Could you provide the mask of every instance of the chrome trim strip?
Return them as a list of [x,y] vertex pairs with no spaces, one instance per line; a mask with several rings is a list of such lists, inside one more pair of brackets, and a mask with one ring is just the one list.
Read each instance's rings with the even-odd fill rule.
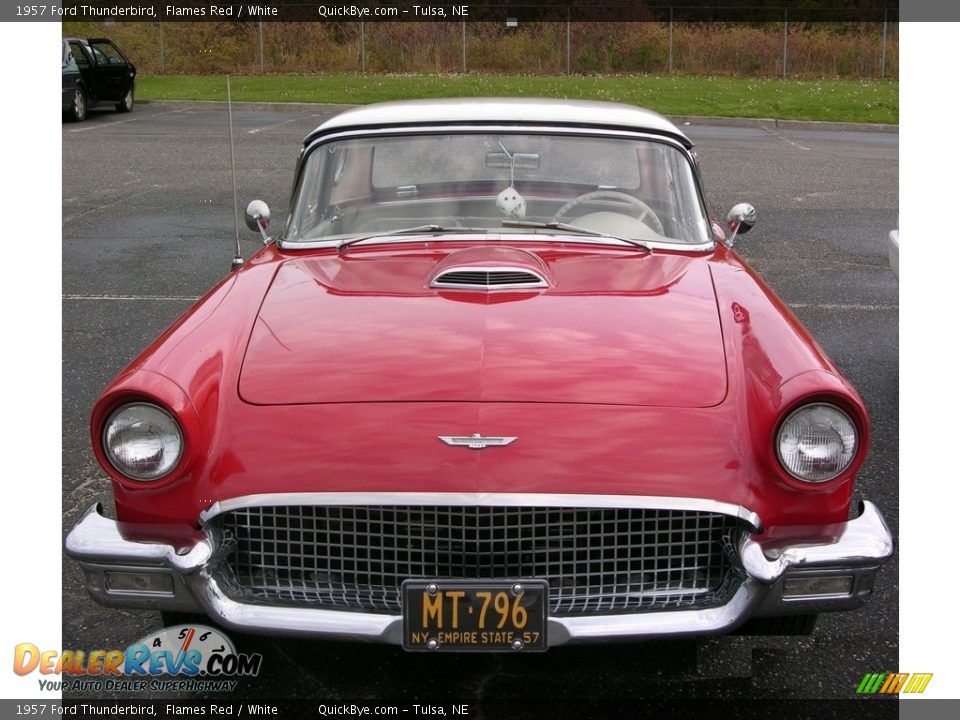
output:
[[478,285],[463,283],[441,283],[435,282],[430,285],[431,288],[442,290],[466,290],[490,292],[542,289],[548,286],[544,284],[538,283],[521,283],[506,285]]
[[[553,647],[575,642],[594,642],[614,638],[629,638],[716,634],[731,630],[747,619],[752,609],[763,599],[764,589],[757,583],[747,579],[727,604],[714,608],[590,617],[548,618],[548,646]],[[203,586],[204,602],[220,623],[232,629],[283,634],[316,634],[332,639],[379,641],[398,645],[402,643],[402,616],[270,606],[251,606],[238,603],[227,597],[214,582]]]
[[[587,244],[616,248],[630,248],[636,246],[619,242],[614,238],[583,236],[567,233],[555,235],[546,234],[540,229],[535,233],[513,235],[507,240],[502,239],[503,231],[496,228],[491,228],[491,233],[486,236],[484,242],[525,243],[545,242]],[[645,240],[647,247],[656,250],[668,250],[695,253],[713,251],[717,242],[694,245],[664,243]],[[277,241],[278,247],[285,250],[300,250],[336,248],[344,238],[334,240],[299,242]],[[416,235],[391,236],[386,232],[382,237],[378,237],[378,243],[387,244],[439,242],[440,238],[435,237],[423,238],[432,234]],[[455,241],[463,239],[477,240],[477,233],[456,235],[452,233],[444,235],[443,241]]]
[[[285,634],[316,634],[332,639],[361,640],[390,642],[400,645],[402,620],[399,616],[293,607],[249,605],[235,601],[226,596],[213,578],[191,583],[191,589],[210,614],[219,622],[232,629]],[[395,632],[396,638],[391,637]]]
[[344,138],[367,137],[388,137],[444,133],[479,134],[491,134],[495,133],[515,135],[532,134],[546,134],[562,136],[584,136],[617,137],[627,139],[641,139],[664,143],[675,147],[688,157],[692,156],[690,150],[676,138],[655,131],[649,132],[624,128],[607,128],[592,126],[580,126],[519,123],[513,124],[502,123],[496,124],[479,123],[473,124],[465,122],[458,124],[448,124],[393,126],[344,128],[313,137],[304,148],[304,153],[309,153],[317,146]]
[[467,447],[473,449],[483,449],[489,447],[502,447],[510,444],[518,439],[516,436],[506,437],[481,436],[477,433],[470,436],[437,436],[440,440],[448,445],[456,447]]
[[748,578],[725,605],[697,610],[682,610],[590,617],[548,618],[548,646],[555,646],[577,641],[594,642],[612,638],[651,637],[716,634],[732,630],[748,618],[751,611],[763,598],[763,588]]
[[270,493],[242,496],[218,501],[199,514],[200,523],[205,524],[222,513],[245,507],[296,505],[422,505],[536,507],[633,508],[644,509],[685,510],[711,512],[732,516],[747,523],[754,533],[763,528],[759,515],[739,505],[707,499],[658,496],[532,493],[452,493],[430,492],[308,492],[304,493]]

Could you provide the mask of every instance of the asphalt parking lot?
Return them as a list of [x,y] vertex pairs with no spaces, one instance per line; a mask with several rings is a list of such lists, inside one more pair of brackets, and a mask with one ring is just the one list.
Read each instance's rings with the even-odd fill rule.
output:
[[[87,418],[93,401],[107,381],[228,270],[233,250],[234,228],[226,107],[221,104],[139,104],[131,115],[93,111],[85,124],[63,124],[63,533],[96,500],[112,508],[110,490],[89,449]],[[879,505],[896,537],[898,526],[898,285],[888,266],[883,240],[898,221],[898,134],[771,130],[690,125],[684,128],[697,144],[712,213],[721,218],[734,203],[747,200],[758,208],[759,223],[736,247],[795,312],[864,397],[873,422],[872,448],[859,480],[859,492]],[[237,692],[243,697],[384,699],[422,701],[530,698],[851,698],[864,673],[898,669],[898,560],[896,556],[880,574],[872,601],[861,611],[823,616],[811,638],[733,637],[694,641],[560,648],[538,656],[429,656],[404,654],[399,648],[233,636],[240,650],[264,654],[263,672]],[[334,111],[325,105],[280,110],[234,107],[238,195],[242,206],[255,197],[267,201],[276,230],[284,221],[295,159],[303,136]],[[107,610],[87,599],[78,567],[63,559],[63,647],[68,648],[123,648],[161,626],[156,612]],[[241,241],[245,256],[255,251],[259,240],[242,226]],[[76,697],[127,696],[122,693],[76,693]]]

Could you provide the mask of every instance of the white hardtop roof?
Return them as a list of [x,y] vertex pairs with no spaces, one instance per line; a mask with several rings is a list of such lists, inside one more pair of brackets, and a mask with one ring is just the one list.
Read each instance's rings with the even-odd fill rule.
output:
[[465,98],[398,101],[379,103],[355,108],[336,115],[322,124],[307,137],[308,141],[319,135],[346,128],[371,128],[402,125],[415,125],[491,123],[607,127],[664,133],[682,139],[687,146],[693,145],[688,138],[671,122],[658,113],[630,105],[604,102],[537,98]]

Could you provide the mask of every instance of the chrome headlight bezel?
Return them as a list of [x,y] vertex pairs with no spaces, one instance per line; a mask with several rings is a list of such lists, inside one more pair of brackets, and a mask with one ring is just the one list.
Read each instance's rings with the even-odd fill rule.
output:
[[[818,485],[831,482],[842,476],[850,469],[858,455],[860,448],[860,432],[857,424],[849,413],[837,405],[827,402],[810,402],[797,407],[780,422],[774,441],[774,448],[779,465],[790,477],[805,484]],[[829,431],[836,434],[838,443],[841,447],[839,461],[834,469],[823,471],[802,471],[795,458],[791,458],[789,453],[785,453],[785,434],[792,431],[791,425],[803,416],[812,413],[820,413],[819,423],[826,426]]]
[[[164,408],[154,403],[145,401],[136,401],[123,404],[111,412],[104,423],[101,438],[101,443],[104,455],[112,468],[123,477],[140,482],[150,482],[163,479],[176,469],[183,457],[185,444],[183,428],[174,415]],[[114,436],[122,430],[116,427],[117,422],[122,420],[125,413],[138,411],[146,415],[146,420],[139,421],[149,423],[159,428],[162,432],[147,433],[154,436],[154,442],[163,447],[158,447],[159,459],[153,469],[140,469],[134,464],[125,462],[118,455],[117,448],[124,443]],[[150,462],[144,459],[141,464]],[[129,438],[126,443],[133,441]]]

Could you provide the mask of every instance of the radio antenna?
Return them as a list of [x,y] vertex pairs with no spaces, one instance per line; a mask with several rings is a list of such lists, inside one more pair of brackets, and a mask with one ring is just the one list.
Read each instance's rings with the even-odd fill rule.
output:
[[244,263],[241,253],[240,242],[239,213],[239,207],[237,191],[234,143],[234,136],[232,116],[232,103],[231,94],[230,77],[229,74],[226,78],[229,133],[231,168],[233,195],[233,210],[235,225],[235,255],[231,263],[231,272],[238,270]]

